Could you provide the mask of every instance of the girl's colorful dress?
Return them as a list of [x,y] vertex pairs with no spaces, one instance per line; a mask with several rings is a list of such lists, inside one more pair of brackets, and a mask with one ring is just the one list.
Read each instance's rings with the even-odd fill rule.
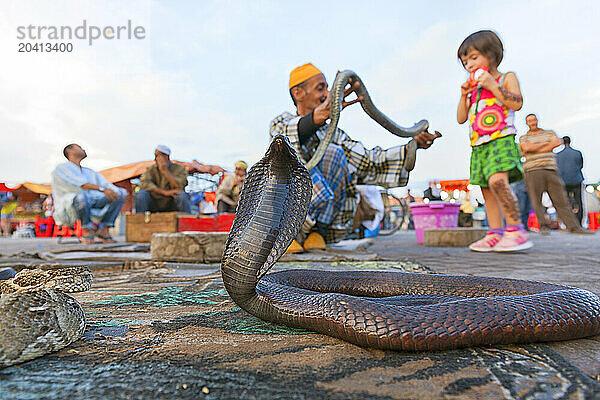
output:
[[[505,106],[495,97],[491,91],[483,88],[475,88],[470,96],[471,104],[469,111],[470,133],[471,146],[477,146],[505,136],[516,134],[516,129],[514,125],[514,116],[515,112]],[[501,87],[506,74],[502,74],[497,80]]]

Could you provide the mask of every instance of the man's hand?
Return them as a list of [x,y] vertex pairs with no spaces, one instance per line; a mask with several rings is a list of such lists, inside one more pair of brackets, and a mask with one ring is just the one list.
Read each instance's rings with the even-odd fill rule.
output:
[[158,168],[160,172],[168,171],[169,163],[169,157],[163,154],[158,154],[155,156],[155,160]]
[[105,188],[103,193],[104,193],[107,198],[112,202],[118,200],[119,198],[119,194],[109,188]]
[[169,197],[176,198],[179,193],[182,190],[176,189],[171,189],[169,190],[165,190],[163,191],[163,195]]
[[244,182],[245,180],[245,176],[241,176],[235,175],[234,180],[234,185],[236,185],[236,186]]
[[435,132],[434,134],[430,134],[428,131],[424,131],[413,138],[417,141],[418,147],[419,148],[426,149],[430,147],[435,139],[440,137],[442,136],[440,132],[436,131]]
[[[313,110],[313,121],[315,125],[320,126],[324,125],[326,121],[330,118],[330,104],[331,100],[330,96],[331,92],[328,92],[327,96],[323,102]],[[362,100],[362,96],[359,96],[355,99],[350,101],[345,101],[345,98],[349,95],[354,92],[360,87],[360,83],[357,80],[351,87],[344,89],[342,108],[343,109],[348,106]],[[347,82],[350,83],[350,80]]]

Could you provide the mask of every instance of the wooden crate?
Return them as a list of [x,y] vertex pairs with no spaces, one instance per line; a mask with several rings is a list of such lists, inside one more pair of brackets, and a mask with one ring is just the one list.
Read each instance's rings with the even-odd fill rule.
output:
[[177,232],[177,212],[165,212],[163,213],[137,214],[126,215],[126,242],[150,242],[153,233],[173,233]]

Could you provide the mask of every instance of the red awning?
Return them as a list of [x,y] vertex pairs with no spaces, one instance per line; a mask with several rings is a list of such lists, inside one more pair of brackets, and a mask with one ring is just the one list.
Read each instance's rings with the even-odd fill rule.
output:
[[440,180],[439,183],[441,187],[441,190],[448,192],[455,190],[461,190],[468,191],[469,179],[464,179],[460,180]]
[[11,192],[19,188],[22,185],[18,185],[14,187],[7,187],[5,183],[0,183],[0,192]]

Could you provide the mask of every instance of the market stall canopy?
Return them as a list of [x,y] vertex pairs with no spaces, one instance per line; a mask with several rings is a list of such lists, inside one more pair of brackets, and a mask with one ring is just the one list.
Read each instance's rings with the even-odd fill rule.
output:
[[[148,167],[155,163],[155,160],[150,160],[146,161],[141,161],[106,169],[98,172],[106,178],[109,182],[114,183],[129,179],[138,177],[145,172]],[[174,160],[172,161],[176,163],[183,164],[189,170],[189,164],[184,162]]]
[[48,195],[52,192],[51,185],[49,184],[39,184],[27,182],[26,182],[21,185],[24,187],[35,193]]
[[[154,160],[144,161],[136,162],[99,171],[109,182],[114,183],[137,177],[144,173],[147,168],[155,162]],[[13,192],[23,188],[27,189],[32,192],[39,194],[44,194],[49,195],[52,191],[50,184],[42,184],[27,182],[13,186],[8,186],[4,183],[0,181],[0,192]],[[173,162],[181,164],[185,166],[188,171],[190,167],[189,163],[173,160]]]

